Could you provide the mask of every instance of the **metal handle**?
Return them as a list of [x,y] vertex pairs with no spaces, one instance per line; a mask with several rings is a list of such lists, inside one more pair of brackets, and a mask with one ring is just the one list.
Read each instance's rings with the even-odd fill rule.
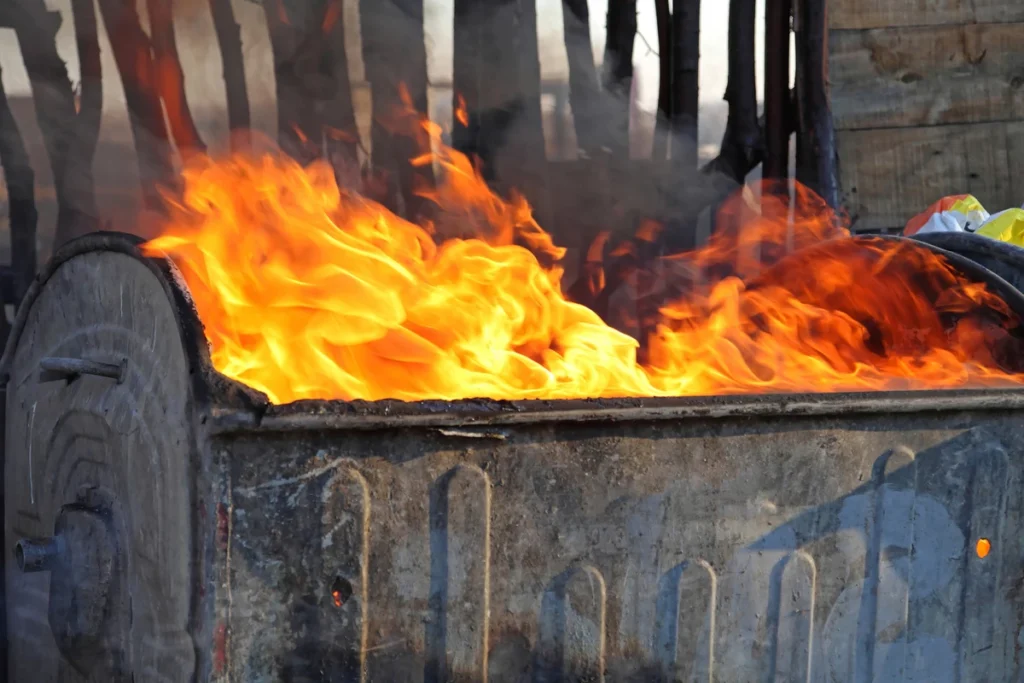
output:
[[60,539],[55,537],[32,539],[22,539],[17,542],[15,548],[15,557],[18,568],[23,572],[28,573],[46,571],[52,569],[60,553]]
[[83,375],[90,375],[114,379],[119,384],[123,381],[126,368],[126,360],[117,365],[82,359],[55,357],[45,357],[40,362],[40,381],[44,382],[64,379],[69,382]]

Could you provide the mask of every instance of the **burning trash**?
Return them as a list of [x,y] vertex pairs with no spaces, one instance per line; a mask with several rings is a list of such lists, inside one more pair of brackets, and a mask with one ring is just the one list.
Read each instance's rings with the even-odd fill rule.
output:
[[[944,388],[1020,384],[1024,377],[1012,363],[1022,337],[1019,317],[982,283],[972,282],[939,255],[909,242],[851,236],[825,204],[804,189],[798,190],[794,220],[767,194],[758,212],[738,197],[722,211],[725,225],[703,249],[662,259],[668,272],[683,265],[714,276],[711,284],[686,286],[657,304],[655,318],[640,340],[611,327],[589,308],[566,297],[561,288],[563,252],[535,222],[524,199],[504,200],[489,190],[466,157],[448,148],[437,154],[444,176],[429,196],[437,206],[437,223],[420,227],[353,193],[339,191],[329,166],[305,167],[278,155],[197,160],[184,172],[184,193],[162,235],[146,245],[149,254],[166,253],[176,262],[191,290],[212,347],[213,363],[222,373],[264,392],[277,404],[301,399],[552,398],[709,395],[730,393]],[[458,238],[440,238],[452,222],[462,232]],[[748,257],[755,244],[761,257]]]

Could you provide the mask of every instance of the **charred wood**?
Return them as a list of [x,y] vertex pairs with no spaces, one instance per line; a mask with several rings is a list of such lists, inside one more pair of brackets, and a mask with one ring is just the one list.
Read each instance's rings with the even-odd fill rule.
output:
[[78,96],[77,124],[72,145],[72,166],[77,167],[91,165],[97,147],[102,118],[103,100],[101,55],[98,38],[98,29],[94,0],[72,0],[72,10],[81,77]]
[[278,142],[282,150],[301,163],[306,164],[322,156],[322,122],[317,105],[317,99],[326,99],[332,95],[328,61],[322,48],[321,31],[316,19],[325,16],[326,0],[317,0],[307,3],[287,3],[283,0],[263,0],[274,62],[278,119]]
[[747,176],[763,159],[762,129],[758,119],[756,95],[755,62],[755,0],[730,0],[729,33],[728,79],[725,100],[730,104],[726,128],[719,156],[703,168],[705,172],[723,174],[736,183],[742,184]]
[[669,134],[669,128],[672,115],[672,46],[671,42],[672,30],[669,0],[655,0],[655,7],[658,32],[659,58],[659,82],[658,113],[655,124],[655,135],[651,159],[660,160],[668,159],[670,151]]
[[343,0],[321,0],[287,3],[283,0],[263,0],[275,65],[278,115],[278,141],[283,151],[305,165],[326,155],[333,166],[340,186],[351,186],[359,182],[355,118],[344,43]]
[[58,205],[57,234],[59,240],[95,229],[97,218],[91,159],[83,160],[79,154],[71,154],[71,148],[79,132],[74,95],[65,64],[56,50],[55,37],[61,22],[59,14],[48,12],[42,0],[17,0],[6,4],[7,15],[17,34],[30,84],[37,117],[53,175]]
[[243,57],[240,27],[236,20],[230,0],[209,0],[210,8],[221,56],[226,95],[227,112],[229,128],[232,134],[231,139],[232,149],[239,150],[248,147],[248,135],[251,125],[250,111]]
[[763,172],[764,178],[787,178],[789,173],[789,142],[791,126],[789,112],[791,99],[789,69],[790,26],[792,11],[792,0],[767,0],[765,34],[765,90],[764,99],[765,121],[765,154]]
[[590,158],[595,158],[602,146],[602,127],[600,83],[594,61],[590,30],[588,0],[563,0],[562,6],[563,10],[564,40],[568,59],[570,92],[569,97],[573,115],[578,147]]
[[163,206],[159,188],[174,187],[175,176],[171,158],[170,141],[157,86],[158,73],[153,60],[150,42],[141,25],[134,0],[99,0],[100,11],[108,34],[118,39],[111,41],[113,55],[121,78],[137,155],[144,202],[151,210],[160,210]]
[[633,80],[633,50],[637,28],[636,0],[609,0],[607,16],[605,57],[603,67],[603,83],[605,91],[610,97],[607,145],[614,157],[623,160],[629,160],[629,133],[630,105]]
[[838,161],[834,125],[828,95],[828,40],[826,0],[798,0],[796,30],[797,59],[796,68],[797,151],[796,174],[797,180],[814,190],[833,208],[839,208],[840,192],[838,173]]
[[173,0],[146,0],[151,29],[152,56],[156,90],[164,104],[171,135],[179,150],[184,154],[205,151],[205,145],[194,122],[187,100],[183,72],[177,50],[173,14]]
[[700,0],[676,0],[671,23],[671,112],[670,116],[672,136],[671,151],[672,165],[678,170],[693,170],[697,164],[699,42],[700,38]]
[[[427,207],[418,192],[432,185],[433,177],[429,166],[413,167],[409,160],[427,151],[428,142],[424,137],[420,118],[428,112],[426,54],[423,23],[424,17],[423,0],[362,0],[361,13],[364,63],[371,90],[373,119],[371,135],[373,172],[381,180],[384,194],[382,201],[393,210],[413,220],[423,217]],[[408,100],[403,102],[403,87]]]
[[[537,50],[534,0],[455,0],[454,110],[464,112],[453,124],[452,141],[456,149],[479,160],[484,177],[490,182],[500,182],[499,187],[522,186],[522,180],[542,165],[545,159],[543,131],[540,124],[539,99],[539,64]],[[500,174],[497,167],[499,160],[502,166]]]
[[[69,145],[68,156],[68,166],[72,169],[90,169],[90,173],[80,174],[76,171],[68,181],[80,187],[79,192],[84,196],[95,197],[94,183],[91,169],[98,142],[102,118],[103,100],[102,70],[95,5],[93,0],[72,0],[71,4],[75,33],[76,46],[80,67],[80,80],[77,98],[77,111],[75,131]],[[98,228],[98,216],[94,214],[88,221],[79,221],[71,231],[69,226],[58,223],[54,243],[56,247],[73,238]]]
[[345,26],[342,0],[329,0],[320,21],[319,33],[322,44],[324,69],[330,78],[330,90],[327,98],[317,101],[323,128],[324,145],[327,156],[335,171],[335,176],[339,187],[358,189],[360,182],[360,170],[358,152],[358,136],[347,55],[345,48]]
[[[34,192],[34,173],[19,128],[11,110],[1,80],[0,83],[0,160],[7,189],[12,265],[11,274],[12,286],[11,297],[0,301],[0,305],[8,303],[19,304],[36,274],[36,234],[38,217]],[[7,316],[0,310],[5,322]]]

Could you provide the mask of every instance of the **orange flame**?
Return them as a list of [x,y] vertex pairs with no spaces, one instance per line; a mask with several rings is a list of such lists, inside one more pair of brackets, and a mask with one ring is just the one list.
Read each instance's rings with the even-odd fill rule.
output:
[[461,94],[457,94],[457,105],[454,112],[455,119],[464,127],[469,127],[469,117],[465,99]]
[[[722,228],[704,249],[661,260],[662,275],[703,273],[713,284],[689,284],[656,308],[657,322],[638,363],[638,341],[606,324],[593,310],[568,300],[561,290],[561,250],[533,219],[529,205],[519,196],[506,201],[490,191],[466,157],[445,148],[438,155],[443,180],[426,195],[437,204],[436,223],[426,228],[401,219],[378,204],[337,187],[331,168],[319,162],[305,168],[278,154],[191,159],[184,172],[184,196],[174,204],[164,234],[144,246],[147,254],[171,256],[187,281],[211,345],[213,363],[220,372],[266,393],[276,403],[305,399],[544,398],[701,395],[750,392],[916,389],[1023,383],[1024,377],[1004,369],[1019,323],[1003,301],[977,283],[969,282],[941,257],[918,246],[875,238],[852,238],[820,200],[799,187],[795,212],[769,192],[756,207],[739,194],[721,211]],[[604,287],[603,274],[590,273],[592,288]],[[646,224],[642,238],[652,240],[657,226]],[[441,130],[427,121],[426,129],[436,142]],[[587,257],[599,262],[604,241]]]

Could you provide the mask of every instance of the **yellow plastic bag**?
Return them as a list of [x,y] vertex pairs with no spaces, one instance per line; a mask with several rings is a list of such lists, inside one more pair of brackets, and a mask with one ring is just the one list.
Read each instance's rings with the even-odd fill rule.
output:
[[1024,209],[1016,208],[1003,211],[992,216],[977,230],[977,234],[1013,244],[1020,247],[1024,247]]

